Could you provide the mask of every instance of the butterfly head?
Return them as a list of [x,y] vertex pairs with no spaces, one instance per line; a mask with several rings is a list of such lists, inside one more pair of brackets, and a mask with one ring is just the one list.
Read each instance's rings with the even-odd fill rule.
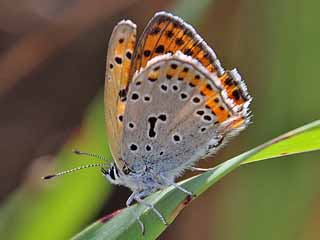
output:
[[126,185],[126,181],[127,183],[129,179],[134,179],[138,174],[136,174],[133,170],[129,169],[125,164],[122,169],[119,169],[115,163],[114,163],[106,170],[105,168],[101,168],[101,170],[103,174],[108,180],[110,183],[118,185]]
[[118,185],[123,183],[123,179],[127,177],[127,178],[131,176],[129,175],[133,175],[134,172],[127,167],[126,165],[120,170],[114,162],[107,170],[105,168],[101,168],[101,170],[104,176],[113,184],[114,184]]
[[101,171],[106,178],[113,184],[119,184],[118,181],[119,177],[120,179],[119,171],[115,164],[112,164],[111,167],[106,170],[105,168],[101,168]]

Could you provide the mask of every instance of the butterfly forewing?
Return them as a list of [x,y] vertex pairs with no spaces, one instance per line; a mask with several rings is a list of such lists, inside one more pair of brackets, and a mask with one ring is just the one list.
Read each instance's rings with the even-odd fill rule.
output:
[[159,12],[151,19],[138,42],[131,71],[131,76],[142,67],[145,67],[149,60],[156,56],[168,53],[175,53],[179,50],[186,55],[191,56],[196,59],[211,73],[218,76],[221,83],[226,89],[228,97],[234,100],[235,104],[242,105],[251,98],[247,94],[246,89],[242,89],[242,82],[239,82],[231,78],[229,74],[225,72],[216,56],[214,52],[197,33],[192,26],[186,23],[180,18],[165,12]]
[[[236,112],[233,105],[229,102],[217,76],[213,75],[196,60],[178,52],[174,55],[169,54],[153,58],[142,71],[136,74],[129,88],[127,99],[127,106],[124,117],[124,135],[121,148],[123,157],[130,168],[135,171],[144,171],[145,166],[153,168],[161,167],[162,172],[178,171],[185,168],[211,151],[219,147],[223,138],[227,135],[246,124],[245,120],[239,121],[246,118],[243,112]],[[228,123],[228,119],[233,119],[226,128],[224,124]],[[236,121],[238,126],[232,128]]]
[[121,168],[123,164],[120,158],[120,146],[123,130],[123,116],[126,105],[126,98],[128,86],[130,80],[129,76],[132,57],[136,42],[136,26],[132,22],[127,20],[128,21],[120,21],[114,29],[109,41],[106,66],[105,87],[105,111],[106,125],[110,148],[114,159],[119,168]]

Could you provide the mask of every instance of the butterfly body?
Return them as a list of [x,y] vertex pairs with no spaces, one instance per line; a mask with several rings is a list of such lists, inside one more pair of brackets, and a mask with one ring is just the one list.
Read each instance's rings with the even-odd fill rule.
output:
[[[106,120],[110,146],[115,163],[107,170],[102,171],[110,182],[130,188],[133,192],[127,202],[127,207],[135,200],[152,208],[164,223],[165,221],[161,214],[151,205],[146,203],[143,198],[151,193],[168,186],[172,185],[188,194],[192,193],[176,184],[174,180],[186,170],[191,168],[198,160],[216,152],[230,138],[246,127],[249,121],[249,112],[248,107],[251,100],[244,83],[236,70],[226,71],[222,68],[215,54],[195,31],[192,27],[179,18],[164,12],[159,12],[150,21],[136,46],[136,26],[130,21],[121,21],[115,28],[110,39],[108,48],[105,95]],[[134,213],[142,228],[143,224]]]

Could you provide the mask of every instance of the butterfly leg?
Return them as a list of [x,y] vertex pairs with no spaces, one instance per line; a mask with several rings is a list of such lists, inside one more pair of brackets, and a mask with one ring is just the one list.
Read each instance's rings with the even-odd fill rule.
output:
[[134,199],[135,201],[137,194],[138,196],[138,192],[133,192],[127,200],[126,203],[126,205],[130,210],[139,224],[143,235],[144,235],[144,231],[145,231],[143,222],[141,221],[139,216],[136,211],[132,208],[129,208],[133,201]]
[[190,170],[195,171],[205,172],[211,170],[209,169],[195,167],[191,167]]
[[191,167],[190,170],[195,171],[205,172],[213,170],[217,169],[215,168],[217,167],[209,168],[205,169],[207,168],[205,168]]
[[190,196],[195,197],[195,195],[191,192],[182,187],[173,181],[170,181],[170,180],[166,178],[161,175],[160,177],[165,181],[165,184],[170,186],[171,185],[183,192]]
[[146,206],[153,210],[153,211],[160,219],[163,223],[164,225],[168,225],[168,224],[165,219],[159,211],[159,210],[155,208],[153,204],[149,203],[142,199],[143,196],[148,195],[149,192],[141,192],[141,193],[135,196],[135,200],[141,204]]

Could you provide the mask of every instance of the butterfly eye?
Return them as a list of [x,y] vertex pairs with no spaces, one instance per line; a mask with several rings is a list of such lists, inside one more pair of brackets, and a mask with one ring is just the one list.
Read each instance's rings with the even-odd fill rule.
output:
[[125,175],[127,175],[131,173],[132,171],[125,165],[122,170]]

